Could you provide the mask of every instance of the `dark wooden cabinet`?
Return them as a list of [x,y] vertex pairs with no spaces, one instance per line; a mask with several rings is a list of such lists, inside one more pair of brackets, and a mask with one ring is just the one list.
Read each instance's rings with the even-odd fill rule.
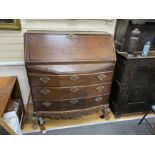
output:
[[25,34],[25,62],[30,85],[33,102],[34,110],[33,115],[39,117],[46,117],[46,116],[54,118],[72,118],[91,113],[98,111],[102,111],[102,112],[106,117],[108,113],[109,103],[109,96],[113,75],[113,71],[115,64],[116,57],[113,42],[113,37],[108,34],[100,34],[73,32],[58,32],[60,33],[53,32],[41,33],[29,32]]
[[153,19],[140,19],[142,20],[135,19],[131,20],[127,19],[118,19],[116,23],[115,34],[114,38],[115,40],[115,45],[116,49],[123,52],[127,52],[129,51],[130,41],[131,34],[134,29],[138,28],[140,31],[141,32],[139,36],[139,42],[137,47],[137,51],[142,51],[145,43],[146,43],[147,39],[151,37],[152,39],[151,49],[155,49],[155,20]]
[[[155,48],[155,30],[154,32],[155,24],[155,20],[151,20],[143,19],[140,20],[136,19],[132,20],[122,19],[118,19],[116,23],[115,33],[114,38],[115,42],[115,46],[117,53],[117,59],[112,86],[110,97],[110,106],[116,117],[120,117],[123,114],[135,112],[142,112],[147,110],[149,104],[155,102],[155,93],[154,95],[155,86],[154,82],[155,78],[155,51],[153,51]],[[132,31],[137,28],[141,31],[140,32],[136,55],[134,56],[128,54],[129,50],[130,40],[131,35],[132,37]],[[142,57],[141,54],[145,43],[148,37],[152,37],[151,51],[147,57]]]
[[110,106],[116,117],[118,117],[122,114],[134,112],[141,112],[146,111],[148,107],[147,105],[155,102],[155,72],[155,53],[152,51],[148,57],[130,57],[126,54],[121,52],[117,52],[117,61],[115,69],[114,77],[110,98]]

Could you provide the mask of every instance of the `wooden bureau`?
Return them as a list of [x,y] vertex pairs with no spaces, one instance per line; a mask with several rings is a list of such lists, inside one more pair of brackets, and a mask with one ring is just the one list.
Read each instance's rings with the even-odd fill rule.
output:
[[113,71],[115,64],[116,58],[113,43],[113,37],[108,34],[82,33],[78,32],[58,32],[60,33],[52,32],[26,32],[25,35],[25,62],[32,95],[34,110],[34,116],[39,117],[66,118],[71,118],[78,117],[84,114],[89,114],[98,111],[102,111],[106,119],[108,118],[109,106],[109,93],[111,88],[111,84],[113,76]]

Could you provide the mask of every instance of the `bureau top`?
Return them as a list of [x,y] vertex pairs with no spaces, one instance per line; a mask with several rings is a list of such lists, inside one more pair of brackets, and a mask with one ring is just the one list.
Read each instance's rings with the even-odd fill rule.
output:
[[80,62],[96,62],[100,61],[102,62],[115,61],[116,58],[114,48],[113,37],[109,34],[88,34],[66,33],[53,33],[55,32],[49,33],[40,33],[28,32],[30,33],[25,33],[24,37],[25,53],[25,61],[28,62],[49,63]]

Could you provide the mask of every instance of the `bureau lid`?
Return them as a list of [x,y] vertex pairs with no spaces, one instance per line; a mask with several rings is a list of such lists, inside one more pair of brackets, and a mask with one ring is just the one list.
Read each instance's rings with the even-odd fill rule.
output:
[[64,62],[77,62],[104,61],[115,61],[115,55],[113,43],[113,38],[111,35],[107,34],[77,34],[69,33],[63,34],[57,33],[59,34],[53,33],[34,33],[30,32],[32,33],[25,33],[25,61],[28,62],[41,62],[45,63]]

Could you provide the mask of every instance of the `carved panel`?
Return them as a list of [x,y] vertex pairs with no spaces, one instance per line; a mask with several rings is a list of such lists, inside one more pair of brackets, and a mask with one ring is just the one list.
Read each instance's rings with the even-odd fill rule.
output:
[[[110,98],[113,102],[114,103],[110,102],[111,104],[112,109],[115,114],[118,115],[125,113],[136,112],[143,111],[147,110],[147,104],[150,103],[155,102],[155,94],[154,96],[155,89],[155,85],[154,81],[155,77],[155,59],[151,58],[141,58],[143,59],[138,58],[128,59],[124,56],[122,54],[118,54],[117,57],[118,57],[116,65],[117,66],[117,70],[115,70],[114,79],[114,81],[112,87]],[[122,77],[118,79],[121,81],[117,81],[118,77]]]

